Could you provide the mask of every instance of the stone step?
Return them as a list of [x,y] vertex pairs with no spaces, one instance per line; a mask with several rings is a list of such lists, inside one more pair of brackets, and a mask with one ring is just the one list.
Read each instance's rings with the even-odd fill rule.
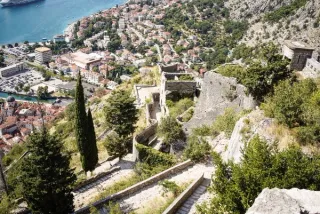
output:
[[201,196],[202,195],[206,192],[208,185],[209,187],[210,182],[204,181],[193,193],[185,202],[180,208],[177,212],[177,214],[182,214],[189,213],[189,212],[192,207],[198,200]]

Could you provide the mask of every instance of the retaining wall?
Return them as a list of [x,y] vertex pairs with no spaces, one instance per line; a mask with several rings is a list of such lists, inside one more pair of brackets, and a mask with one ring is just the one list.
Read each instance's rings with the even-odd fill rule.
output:
[[159,123],[155,122],[154,123],[135,136],[133,139],[133,149],[132,151],[133,157],[135,161],[139,159],[139,154],[137,150],[135,145],[138,143],[142,144],[147,146],[151,144],[157,139],[156,134],[156,132],[158,124]]
[[175,214],[176,212],[184,203],[193,193],[201,184],[204,180],[204,176],[203,174],[198,178],[193,182],[193,183],[189,185],[187,189],[178,196],[170,205],[162,214]]
[[170,168],[151,177],[132,186],[127,188],[126,189],[100,200],[88,206],[82,208],[74,212],[76,214],[85,214],[90,213],[90,209],[91,207],[95,207],[98,209],[102,207],[110,201],[115,201],[125,197],[130,196],[129,195],[141,190],[146,187],[152,184],[164,179],[172,174],[174,174],[181,171],[186,168],[194,164],[191,160],[190,160],[188,160],[184,162]]
[[73,191],[76,191],[89,184],[95,182],[101,178],[108,175],[121,169],[121,167],[119,166],[115,167],[113,167],[113,168],[105,172],[100,173],[93,177],[87,180],[85,180],[74,187]]

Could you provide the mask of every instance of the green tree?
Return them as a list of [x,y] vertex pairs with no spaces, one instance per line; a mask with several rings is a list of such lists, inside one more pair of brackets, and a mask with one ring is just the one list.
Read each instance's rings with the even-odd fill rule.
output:
[[88,165],[87,168],[89,171],[93,171],[98,162],[98,151],[97,147],[96,138],[93,120],[90,108],[89,107],[88,113],[88,117],[87,119],[88,123],[88,127],[87,132],[88,130],[88,141],[86,150],[87,160]]
[[163,139],[163,142],[167,144],[171,144],[174,143],[179,140],[183,140],[185,137],[183,132],[182,127],[176,120],[176,119],[170,116],[168,117],[162,118],[159,126],[157,132]]
[[48,213],[56,214],[65,213],[72,213],[74,209],[73,204],[72,185],[76,179],[75,175],[73,174],[73,170],[69,169],[69,156],[62,153],[63,144],[54,136],[49,135],[45,129],[40,132],[37,132],[29,136],[27,141],[27,145],[30,155],[26,156],[22,164],[21,173],[21,180],[23,187],[23,198],[27,201],[29,208],[33,211],[31,212],[37,214]]
[[83,170],[87,172],[89,170],[88,167],[88,163],[86,157],[86,150],[88,142],[87,118],[87,116],[85,108],[85,101],[82,83],[80,74],[78,74],[77,85],[76,84],[75,105],[75,126],[76,140],[79,152],[80,152],[80,157],[82,164],[82,166]]
[[108,102],[105,108],[105,114],[106,122],[108,127],[116,132],[120,137],[124,136],[125,137],[130,135],[134,132],[135,126],[137,119],[137,114],[138,112],[134,104],[135,98],[130,96],[130,91],[122,90],[118,90],[113,92],[111,97],[108,100]]
[[130,138],[126,136],[119,136],[116,132],[112,131],[111,133],[107,135],[105,140],[104,145],[107,150],[109,155],[121,158],[125,155],[127,154],[129,146],[131,142],[131,138]]
[[25,85],[23,88],[23,91],[26,93],[30,91],[30,86],[29,85]]
[[37,90],[37,96],[40,100],[41,99],[49,97],[48,88],[48,86],[43,86],[45,87],[39,86]]

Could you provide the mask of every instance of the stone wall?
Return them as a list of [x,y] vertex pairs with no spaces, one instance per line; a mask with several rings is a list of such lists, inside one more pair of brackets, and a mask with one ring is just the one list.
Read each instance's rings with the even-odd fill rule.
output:
[[171,65],[161,65],[161,70],[160,68],[161,72],[169,72],[167,73],[177,72],[178,68],[178,64],[173,64]]
[[224,77],[220,74],[212,72],[205,73],[200,96],[195,108],[194,114],[191,120],[184,124],[184,129],[188,134],[192,128],[199,127],[203,125],[211,125],[214,121],[216,117],[224,113],[225,109],[230,107],[235,109],[236,111],[240,111],[244,109],[252,109],[256,106],[256,102],[254,100],[252,96],[246,94],[246,88],[242,85],[238,84],[235,78]]
[[98,209],[105,205],[106,204],[110,201],[115,201],[128,196],[135,193],[135,192],[140,191],[144,188],[157,182],[166,178],[171,175],[179,172],[183,170],[192,165],[194,163],[190,160],[188,160],[184,162],[170,168],[151,177],[132,186],[127,188],[126,189],[116,193],[96,202],[88,206],[82,208],[74,212],[76,214],[86,214],[90,213],[90,209],[91,207],[95,207]]
[[158,123],[156,122],[151,125],[138,134],[133,138],[133,157],[135,161],[139,160],[139,153],[137,149],[136,148],[136,144],[138,143],[147,146],[151,144],[157,139],[156,134]]
[[87,185],[96,181],[100,179],[101,178],[113,173],[114,172],[118,171],[122,168],[119,166],[115,167],[113,167],[113,168],[105,172],[100,173],[89,179],[82,181],[84,182],[79,183],[74,187],[73,191],[76,191]]
[[307,59],[312,57],[313,50],[295,49],[294,52],[293,57],[291,61],[290,68],[298,71],[302,71],[306,65]]

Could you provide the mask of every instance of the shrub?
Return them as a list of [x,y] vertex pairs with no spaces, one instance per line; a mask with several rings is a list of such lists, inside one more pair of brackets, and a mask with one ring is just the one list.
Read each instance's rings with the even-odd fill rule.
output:
[[170,115],[175,118],[187,110],[194,105],[194,102],[189,98],[185,98],[180,100],[179,101],[174,103],[174,102],[171,103],[168,99],[167,103],[171,106],[168,106],[169,108]]
[[173,196],[176,197],[182,192],[182,188],[178,186],[175,182],[167,180],[167,179],[164,180],[159,182],[159,186],[160,184],[163,188],[165,192],[171,192],[175,195]]
[[235,124],[239,119],[239,115],[235,112],[235,110],[231,108],[227,108],[223,114],[217,117],[213,125],[213,128],[214,132],[218,133],[223,132],[229,137],[231,137]]
[[192,133],[197,136],[208,136],[212,135],[212,129],[211,127],[207,125],[203,125],[203,126],[195,128],[192,131]]
[[194,113],[194,109],[191,109],[183,116],[182,121],[184,122],[188,122],[192,117]]
[[178,140],[182,140],[185,138],[184,133],[182,129],[182,127],[176,120],[176,119],[170,116],[168,117],[162,118],[161,121],[160,125],[158,127],[157,131],[158,135],[162,137],[163,138],[163,142],[167,144],[172,144],[178,141]]
[[184,152],[184,155],[188,158],[194,161],[201,161],[207,158],[208,155],[210,155],[211,148],[208,142],[202,138],[193,135],[188,139],[187,146]]
[[146,163],[151,166],[156,166],[161,165],[172,166],[176,161],[172,155],[160,152],[150,147],[145,146],[141,144],[136,144],[136,149],[137,149],[139,153],[139,157],[140,161]]

